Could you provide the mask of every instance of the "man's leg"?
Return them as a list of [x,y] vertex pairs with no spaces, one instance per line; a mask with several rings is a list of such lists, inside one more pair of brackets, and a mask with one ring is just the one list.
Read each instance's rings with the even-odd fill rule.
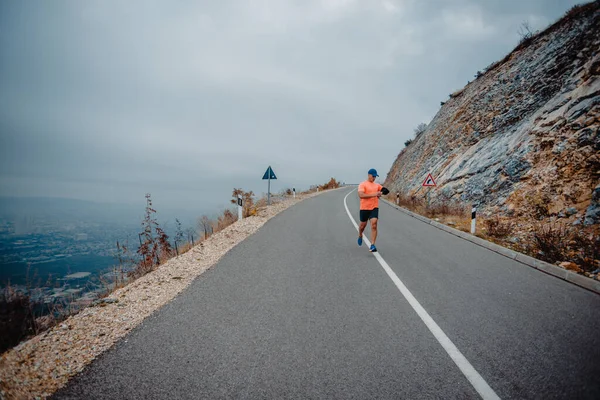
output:
[[372,237],[371,241],[374,246],[377,238],[377,226],[378,218],[373,218],[369,221],[371,221],[371,237]]
[[364,231],[368,222],[370,212],[365,210],[360,210],[359,213],[359,218],[360,222],[359,227],[359,238],[362,238],[363,234]]
[[367,225],[367,221],[363,221],[365,222],[360,222],[359,229],[359,237],[362,237],[363,235],[363,233]]

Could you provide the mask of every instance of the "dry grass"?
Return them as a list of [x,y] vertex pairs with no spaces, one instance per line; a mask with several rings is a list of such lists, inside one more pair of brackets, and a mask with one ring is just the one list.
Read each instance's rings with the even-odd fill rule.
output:
[[180,255],[181,255],[186,253],[193,248],[193,247],[192,243],[188,242],[183,243],[178,249]]
[[[574,262],[583,272],[592,273],[600,268],[600,228],[584,228],[580,226],[574,226],[548,219],[548,204],[541,195],[535,194],[528,197],[530,214],[535,215],[535,221],[523,220],[518,226],[514,218],[505,218],[495,215],[490,217],[478,216],[476,230],[478,237],[515,250],[550,263],[557,264],[564,261]],[[387,200],[402,207],[455,228],[464,232],[470,232],[471,219],[468,209],[447,201],[441,201],[428,205],[424,199],[413,196],[401,196],[397,202],[395,194],[386,196]]]
[[388,201],[392,202],[426,217],[431,218],[451,216],[464,217],[467,215],[467,210],[465,207],[458,204],[447,201],[437,201],[433,203],[429,203],[421,197],[413,196],[407,196],[401,195],[398,202],[395,195],[391,194],[385,197]]
[[542,220],[549,216],[549,204],[551,204],[551,200],[547,194],[537,191],[537,192],[525,195],[525,203],[526,207],[531,211],[528,213],[538,220]]
[[592,272],[600,268],[600,228],[596,227],[585,228],[569,225],[555,221],[535,223],[534,228],[530,242],[528,244],[528,250],[531,255],[548,262],[555,263],[568,260],[576,264],[585,272]]
[[485,225],[487,235],[496,238],[505,238],[509,236],[513,233],[515,226],[514,222],[500,219],[501,218],[497,216],[495,216],[484,220],[484,227]]
[[571,259],[580,266],[583,271],[590,272],[600,269],[600,228],[596,227],[597,228],[590,228],[587,230],[574,230],[571,232],[569,244],[573,252]]
[[222,213],[217,219],[214,231],[217,232],[222,230],[231,225],[235,222],[237,221],[237,215],[232,212],[231,210],[227,209],[225,209]]

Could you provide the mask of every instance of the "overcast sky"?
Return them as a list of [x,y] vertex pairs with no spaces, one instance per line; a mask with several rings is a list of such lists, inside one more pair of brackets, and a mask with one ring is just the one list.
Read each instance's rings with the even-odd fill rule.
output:
[[569,0],[367,0],[141,1],[1,1],[0,5],[0,195],[23,196],[52,196],[143,204],[145,192],[152,192],[156,205],[202,211],[225,205],[234,186],[266,193],[266,182],[260,179],[270,163],[279,179],[272,184],[275,191],[294,186],[302,188],[334,178],[355,183],[364,179],[368,168],[377,168],[383,178],[417,124],[430,121],[450,92],[464,86],[478,70],[501,58],[517,45],[519,24],[528,20],[534,29],[542,29],[579,1]]

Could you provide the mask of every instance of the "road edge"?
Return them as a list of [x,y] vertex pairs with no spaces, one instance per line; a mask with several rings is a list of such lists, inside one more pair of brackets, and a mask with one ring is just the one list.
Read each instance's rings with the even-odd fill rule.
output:
[[[272,219],[303,202],[338,188],[298,196],[287,204],[276,203],[267,207],[258,215],[237,221],[203,241],[198,243],[187,252],[170,259],[151,272],[110,293],[109,297],[113,302],[88,307],[69,317],[61,323],[24,341],[0,355],[0,399],[9,398],[49,398],[64,387],[76,376],[80,374],[95,360],[141,326],[146,318],[157,312],[188,289],[192,282],[209,269],[215,267],[226,254],[261,229]],[[159,287],[167,292],[161,297],[155,292],[146,296],[147,287],[151,289]],[[127,320],[122,319],[126,314]]]
[[552,276],[560,279],[600,295],[600,281],[594,280],[543,261],[534,258],[480,238],[425,217],[397,205],[385,199],[381,199],[385,203],[398,210],[414,218],[448,233],[480,246],[508,258]]

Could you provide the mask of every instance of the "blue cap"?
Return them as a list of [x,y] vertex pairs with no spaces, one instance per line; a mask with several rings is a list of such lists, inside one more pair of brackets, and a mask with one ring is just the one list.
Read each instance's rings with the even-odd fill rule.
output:
[[370,169],[368,172],[368,174],[373,176],[374,177],[378,177],[377,171],[374,169]]

